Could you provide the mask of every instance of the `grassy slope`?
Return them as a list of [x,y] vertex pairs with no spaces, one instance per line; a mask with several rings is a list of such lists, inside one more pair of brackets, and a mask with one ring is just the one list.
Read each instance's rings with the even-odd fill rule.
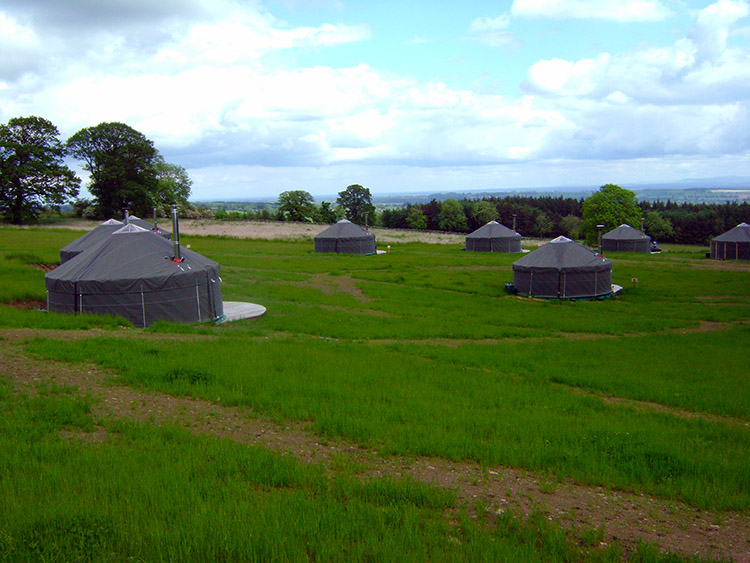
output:
[[[595,483],[682,499],[701,507],[749,509],[750,480],[745,469],[750,453],[747,425],[713,418],[691,418],[609,401],[609,397],[650,402],[699,414],[722,416],[748,422],[750,399],[743,375],[748,373],[748,315],[750,304],[750,273],[745,265],[709,263],[697,251],[681,250],[659,256],[613,255],[615,282],[627,287],[632,276],[641,280],[613,301],[564,303],[527,300],[503,295],[503,283],[512,280],[511,264],[518,256],[470,254],[450,246],[399,244],[389,256],[370,257],[313,255],[309,243],[245,241],[219,238],[193,238],[192,248],[222,263],[224,299],[259,302],[268,308],[267,315],[257,320],[190,329],[162,323],[147,340],[95,338],[69,343],[40,339],[27,347],[34,355],[77,362],[93,360],[124,375],[129,384],[175,393],[222,399],[226,404],[243,404],[276,417],[309,420],[319,434],[341,437],[400,454],[426,454],[521,466]],[[0,230],[0,249],[23,247],[23,254],[0,251],[5,268],[0,300],[43,298],[42,275],[24,263],[54,262],[57,249],[77,235],[34,231]],[[58,316],[2,308],[0,325],[48,328],[115,327],[110,319]],[[159,334],[188,330],[219,337],[182,351],[181,370],[174,360],[174,342],[160,339]],[[725,323],[712,332],[694,332],[706,323]]]

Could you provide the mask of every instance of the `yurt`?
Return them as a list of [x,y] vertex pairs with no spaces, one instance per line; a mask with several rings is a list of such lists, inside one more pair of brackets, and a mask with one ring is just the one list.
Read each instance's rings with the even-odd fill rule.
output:
[[60,262],[62,264],[81,253],[88,248],[99,243],[115,231],[122,227],[123,223],[114,219],[109,219],[82,236],[60,249]]
[[522,251],[522,236],[514,231],[495,221],[491,221],[466,236],[466,244],[465,248],[467,251],[486,252],[517,253]]
[[314,238],[315,252],[324,253],[374,254],[377,252],[375,235],[363,229],[363,228],[344,219],[334,224],[319,234]]
[[184,248],[135,225],[129,224],[115,231],[100,243],[88,249],[45,275],[48,312],[76,312],[122,316],[138,327],[146,327],[158,320],[191,323],[215,320],[222,316],[223,310],[218,264],[190,250]]
[[612,261],[565,237],[561,236],[516,261],[513,265],[514,285],[518,293],[536,297],[574,299],[596,298],[606,296],[612,293]]
[[712,239],[710,246],[710,257],[715,259],[728,260],[750,260],[750,225],[743,222],[732,229]]
[[651,238],[643,233],[626,224],[623,224],[618,227],[608,232],[602,236],[602,251],[615,252],[621,251],[634,252],[650,252],[651,248]]

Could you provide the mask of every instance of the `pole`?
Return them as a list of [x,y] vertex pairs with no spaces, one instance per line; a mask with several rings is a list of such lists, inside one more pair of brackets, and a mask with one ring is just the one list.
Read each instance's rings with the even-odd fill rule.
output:
[[174,255],[172,260],[178,263],[184,261],[180,254],[179,231],[177,213],[177,206],[172,206],[173,233],[173,241]]
[[517,214],[514,213],[512,216],[513,218],[513,231],[515,234],[516,230],[516,222]]
[[599,243],[598,252],[599,256],[603,256],[602,251],[602,231],[605,225],[603,224],[602,224],[597,225],[597,226],[599,233]]

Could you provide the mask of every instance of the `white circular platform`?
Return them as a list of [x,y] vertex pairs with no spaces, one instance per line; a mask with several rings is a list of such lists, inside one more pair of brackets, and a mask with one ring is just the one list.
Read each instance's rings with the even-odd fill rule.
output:
[[266,308],[260,305],[251,303],[224,301],[223,304],[224,322],[236,321],[236,320],[253,318],[261,316],[266,312]]

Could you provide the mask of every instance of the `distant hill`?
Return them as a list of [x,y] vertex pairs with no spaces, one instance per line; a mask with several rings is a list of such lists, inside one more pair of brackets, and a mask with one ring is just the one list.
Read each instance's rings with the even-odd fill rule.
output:
[[[634,184],[618,183],[623,187],[635,192],[640,201],[671,201],[679,203],[717,203],[750,201],[750,177],[727,176],[720,177],[693,179],[685,179],[668,183],[646,183]],[[580,199],[589,197],[601,186],[590,186],[521,188],[478,191],[420,192],[381,195],[373,194],[373,203],[380,208],[404,206],[408,204],[424,204],[432,200],[443,201],[447,199],[480,199],[492,196],[503,198],[511,196],[534,197],[559,197]],[[269,198],[240,198],[232,201],[192,202],[198,205],[215,209],[242,210],[275,209],[275,201],[268,201]],[[326,195],[313,198],[318,204],[323,201],[336,202],[337,195]]]
[[[718,203],[750,201],[750,181],[746,187],[703,188],[687,188],[674,185],[658,187],[646,187],[622,186],[635,192],[637,199],[641,201],[670,201],[678,203]],[[586,190],[526,190],[471,192],[452,192],[416,195],[393,195],[373,197],[373,203],[377,206],[390,207],[411,204],[424,204],[432,200],[443,201],[447,199],[467,199],[471,200],[494,196],[500,198],[516,196],[527,197],[558,197],[580,199],[589,198],[599,187]]]

